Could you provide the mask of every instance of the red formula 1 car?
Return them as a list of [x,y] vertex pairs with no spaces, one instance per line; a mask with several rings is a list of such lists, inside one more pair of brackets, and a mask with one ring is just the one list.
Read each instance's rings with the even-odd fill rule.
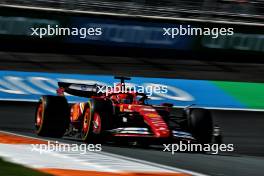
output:
[[[58,82],[59,88],[57,91],[58,96],[42,96],[37,106],[35,118],[36,133],[41,136],[58,137],[66,136],[80,139],[86,142],[91,143],[110,141],[127,141],[147,144],[173,141],[193,141],[201,143],[210,143],[212,139],[213,129],[212,117],[209,111],[204,109],[190,107],[183,109],[177,109],[173,108],[172,104],[166,103],[159,106],[155,105],[151,105],[147,103],[148,98],[146,94],[132,91],[126,93],[113,91],[103,93],[98,91],[99,85],[89,85],[70,83],[66,83]],[[64,96],[64,92],[76,96],[87,97],[89,101],[73,104],[69,104]],[[123,82],[131,78],[120,77],[116,77],[121,80],[120,86],[125,89],[126,84]]]

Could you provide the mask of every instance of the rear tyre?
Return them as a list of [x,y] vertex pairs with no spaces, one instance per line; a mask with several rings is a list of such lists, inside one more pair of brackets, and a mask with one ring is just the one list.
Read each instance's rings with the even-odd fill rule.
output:
[[213,128],[213,124],[212,117],[210,111],[204,109],[200,109],[196,108],[198,109],[190,109],[187,115],[188,123],[188,127],[193,136],[197,139],[199,143],[203,144],[207,144],[211,143],[212,139]]
[[35,123],[36,131],[37,135],[41,136],[52,137],[62,137],[64,134],[69,125],[69,123],[70,111],[68,103],[65,97],[59,96],[53,96],[47,95],[49,96],[42,96],[37,105],[35,116]]
[[87,105],[84,112],[82,129],[81,134],[81,139],[86,142],[89,143],[98,143],[103,142],[103,138],[105,134],[106,130],[111,128],[113,121],[113,106],[111,100],[107,99],[106,100],[102,99],[91,99],[91,101],[87,103]]

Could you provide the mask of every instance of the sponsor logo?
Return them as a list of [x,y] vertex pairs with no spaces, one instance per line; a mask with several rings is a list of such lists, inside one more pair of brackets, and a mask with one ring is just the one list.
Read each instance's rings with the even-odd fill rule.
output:
[[147,113],[146,116],[151,118],[155,118],[160,116],[159,115],[155,113]]

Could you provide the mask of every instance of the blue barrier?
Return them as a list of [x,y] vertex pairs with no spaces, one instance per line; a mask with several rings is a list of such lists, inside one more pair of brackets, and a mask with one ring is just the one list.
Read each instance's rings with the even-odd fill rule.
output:
[[[192,104],[196,104],[196,106],[207,107],[212,108],[216,107],[221,108],[245,108],[247,107],[226,92],[225,92],[209,81],[176,79],[154,78],[132,77],[131,84],[138,86],[153,86],[153,84],[161,86],[166,86],[167,90],[167,93],[161,94],[152,94],[151,97],[150,103],[156,104],[160,104],[164,102],[172,103],[176,106],[186,106]],[[52,95],[56,94],[57,84],[58,81],[92,84],[96,83],[98,84],[111,86],[118,81],[111,76],[86,75],[74,74],[41,73],[35,72],[0,71],[0,100],[19,101],[38,101],[40,96],[48,94]],[[72,96],[67,96],[68,100],[72,102],[81,101],[85,101],[88,99]]]

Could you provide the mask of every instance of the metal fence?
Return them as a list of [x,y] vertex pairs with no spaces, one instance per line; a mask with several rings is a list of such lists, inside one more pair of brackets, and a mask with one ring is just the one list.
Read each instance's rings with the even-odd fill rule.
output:
[[59,9],[76,10],[85,11],[106,12],[110,12],[137,15],[150,15],[170,17],[181,16],[207,17],[214,16],[218,16],[246,18],[253,18],[264,21],[264,0],[1,0],[0,4],[16,5],[20,5],[38,7],[54,8]]

